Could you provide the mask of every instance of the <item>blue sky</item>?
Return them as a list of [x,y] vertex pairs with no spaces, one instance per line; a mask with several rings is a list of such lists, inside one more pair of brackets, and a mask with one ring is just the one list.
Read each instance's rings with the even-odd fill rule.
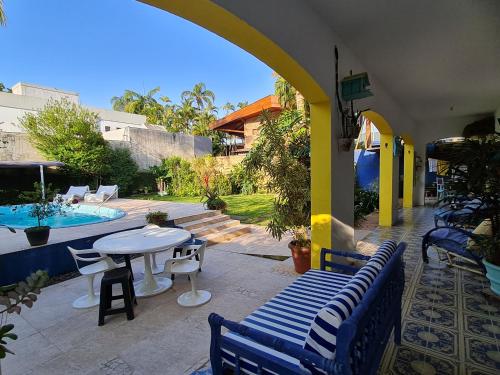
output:
[[235,103],[246,100],[251,102],[271,93],[273,89],[272,70],[245,51],[210,32],[174,15],[132,0],[3,0],[7,17],[7,26],[0,28],[0,81],[9,87],[20,81],[32,83],[79,92],[82,104],[106,108],[111,108],[110,97],[122,94],[126,88],[143,93],[156,86],[160,86],[162,95],[166,95],[177,103],[180,93],[201,81],[216,94],[216,104],[221,107],[227,100]]

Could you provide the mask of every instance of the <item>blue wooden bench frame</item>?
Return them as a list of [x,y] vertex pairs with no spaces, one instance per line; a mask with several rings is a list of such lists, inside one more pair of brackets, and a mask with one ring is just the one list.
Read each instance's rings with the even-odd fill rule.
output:
[[[280,374],[305,375],[308,371],[269,354],[258,351],[240,342],[221,334],[221,328],[225,327],[230,331],[250,339],[260,344],[297,359],[304,364],[312,365],[323,370],[328,374],[357,375],[371,375],[376,374],[387,343],[394,327],[394,340],[398,346],[401,341],[401,301],[405,283],[403,253],[406,248],[406,243],[400,243],[392,256],[354,310],[351,316],[340,325],[337,336],[337,348],[334,360],[330,360],[310,351],[304,349],[299,345],[291,343],[274,336],[226,319],[214,313],[210,314],[208,319],[211,329],[210,357],[213,375],[223,375],[225,368],[222,358],[222,350],[224,349],[236,354],[234,373],[240,375],[241,357],[256,363],[260,372],[266,369]],[[325,271],[327,267],[355,273],[359,268],[334,262],[334,257],[351,258],[366,261],[369,257],[351,252],[321,249],[321,269]]]

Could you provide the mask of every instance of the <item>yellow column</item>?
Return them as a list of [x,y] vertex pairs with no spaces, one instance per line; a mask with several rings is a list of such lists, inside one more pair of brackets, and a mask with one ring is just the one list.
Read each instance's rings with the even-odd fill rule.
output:
[[405,142],[404,147],[404,168],[403,191],[403,208],[409,208],[413,207],[414,173],[414,145],[409,143]]
[[313,268],[319,268],[320,262],[320,254],[321,248],[331,248],[331,231],[332,225],[331,202],[331,133],[331,107],[329,102],[310,104],[311,114],[311,178],[311,235],[312,245],[311,264]]
[[393,220],[393,135],[389,133],[381,133],[380,138],[380,162],[379,185],[379,226],[392,226]]

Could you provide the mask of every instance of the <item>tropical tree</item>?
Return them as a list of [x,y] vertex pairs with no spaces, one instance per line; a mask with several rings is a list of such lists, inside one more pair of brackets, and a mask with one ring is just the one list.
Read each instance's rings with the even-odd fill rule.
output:
[[[164,114],[165,108],[157,101],[155,97],[160,91],[160,87],[156,87],[143,95],[131,90],[125,90],[123,96],[116,96],[111,99],[111,102],[114,110],[121,111],[131,113],[146,115],[148,123],[155,124],[160,124],[164,123]],[[171,100],[167,97],[163,96],[159,99],[168,104]]]
[[296,90],[291,84],[278,74],[274,73],[276,79],[274,84],[275,94],[278,97],[281,107],[285,109],[292,109],[296,108]]
[[197,109],[193,107],[193,103],[191,99],[183,99],[179,105],[176,104],[172,106],[172,112],[170,117],[167,123],[167,130],[174,132],[179,132],[190,133],[193,126],[193,122],[197,115]]
[[1,81],[0,83],[0,92],[4,92],[11,93],[12,91],[11,89],[6,87]]
[[209,136],[211,132],[210,125],[213,122],[217,119],[217,108],[212,105],[208,105],[203,111],[199,111],[195,119],[192,130],[193,135],[205,136]]
[[182,100],[190,100],[195,103],[198,109],[203,110],[207,106],[213,105],[215,99],[215,95],[212,91],[207,89],[205,84],[202,82],[195,84],[192,90],[187,90],[182,92],[181,96]]
[[231,112],[235,111],[235,105],[229,102],[228,102],[221,108],[224,110],[226,115]]
[[243,102],[238,102],[237,106],[240,110],[241,109],[245,107],[248,106],[249,102],[247,101],[241,101]]
[[302,240],[305,228],[310,225],[311,204],[310,189],[310,163],[308,157],[308,125],[304,119],[301,112],[296,110],[285,110],[278,118],[265,111],[261,117],[260,133],[256,143],[245,158],[244,165],[248,176],[260,172],[266,175],[268,188],[276,193],[273,213],[267,229],[274,237],[280,240],[286,232],[292,232],[295,240]]
[[6,16],[4,9],[3,0],[0,0],[0,26],[5,26],[6,24],[7,19]]
[[97,183],[98,179],[109,171],[107,160],[109,148],[98,127],[98,115],[78,105],[64,99],[60,101],[50,100],[39,113],[26,113],[20,120],[20,124],[26,131],[30,142],[47,158],[65,163],[65,170],[77,179],[83,178],[82,182],[92,178]]

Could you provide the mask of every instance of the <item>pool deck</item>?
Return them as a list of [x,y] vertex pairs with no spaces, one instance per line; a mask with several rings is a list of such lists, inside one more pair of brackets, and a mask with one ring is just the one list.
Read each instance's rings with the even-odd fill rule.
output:
[[[160,210],[168,212],[170,218],[173,219],[199,214],[205,211],[202,203],[181,203],[147,200],[121,199],[117,199],[106,202],[105,207],[121,209],[128,214],[122,218],[111,221],[74,227],[51,229],[50,237],[48,244],[51,244],[118,231],[145,225],[145,216],[148,212]],[[32,248],[29,244],[22,229],[13,234],[7,230],[0,230],[0,255]]]

